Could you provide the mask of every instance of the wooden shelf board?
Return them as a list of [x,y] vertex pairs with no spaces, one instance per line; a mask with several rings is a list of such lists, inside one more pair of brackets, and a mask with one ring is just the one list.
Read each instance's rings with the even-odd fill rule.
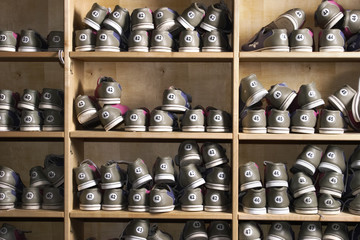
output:
[[359,53],[355,52],[336,53],[324,52],[310,52],[306,53],[298,52],[239,52],[240,62],[294,62],[298,61],[313,62],[319,62],[317,61],[326,62],[340,62],[338,61],[347,62],[356,62],[360,61],[360,57]]
[[320,221],[325,222],[359,222],[360,220],[360,216],[358,215],[351,214],[349,213],[343,212],[337,215],[321,215],[320,220]]
[[268,134],[270,133],[262,134],[252,134],[240,133],[238,134],[240,142],[245,140],[248,141],[252,140],[257,141],[272,141],[270,140],[279,141],[340,141],[338,140],[345,141],[359,141],[360,139],[360,134],[358,133],[345,133],[340,135],[322,134],[317,133],[313,134],[298,134],[294,133],[286,134]]
[[314,214],[316,215],[306,215],[294,213],[284,214],[266,214],[260,215],[248,214],[243,212],[239,212],[238,215],[238,219],[241,220],[252,220],[271,221],[319,221],[320,219],[320,215]]
[[8,132],[0,132],[0,139],[3,138],[64,138],[64,132],[42,132],[44,131],[36,132],[32,132],[14,131],[10,131]]
[[3,62],[54,62],[59,61],[58,56],[58,52],[0,52],[0,61]]
[[160,62],[164,61],[169,62],[208,62],[232,62],[233,56],[234,56],[233,52],[225,52],[215,53],[203,52],[195,53],[173,52],[169,53],[149,52],[148,53],[142,52],[118,52],[120,53],[112,52],[70,52],[70,58],[84,61],[99,62],[117,62],[121,61],[130,62]]
[[37,210],[14,209],[12,210],[0,210],[0,216],[4,218],[4,217],[11,218],[64,218],[64,211],[50,210],[45,210],[41,209]]
[[172,132],[135,132],[113,131],[108,132],[102,131],[83,131],[79,130],[70,132],[70,137],[73,138],[113,138],[136,139],[193,139],[217,139],[232,140],[232,133],[209,133],[205,132],[199,133]]
[[232,213],[204,212],[206,211],[198,212],[188,212],[176,210],[166,213],[162,213],[152,214],[148,212],[141,212],[119,211],[90,211],[74,210],[70,212],[70,218],[123,218],[130,219],[134,218],[157,219],[194,219],[196,216],[196,219],[211,219],[228,220],[232,220]]

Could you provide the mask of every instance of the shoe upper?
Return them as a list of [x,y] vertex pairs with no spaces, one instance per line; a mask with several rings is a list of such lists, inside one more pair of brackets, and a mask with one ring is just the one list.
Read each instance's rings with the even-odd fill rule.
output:
[[138,9],[134,9],[131,15],[131,24],[132,30],[150,30],[154,29],[153,18],[153,17],[151,9],[147,8],[136,8]]
[[17,173],[10,168],[4,166],[0,166],[0,187],[3,188],[7,188],[21,192],[23,191],[24,186],[18,173]]
[[172,129],[173,130],[177,130],[178,128],[177,116],[174,114],[173,113],[157,109],[154,109],[150,114],[150,126],[154,128],[168,127]]
[[208,236],[209,240],[221,239],[224,240],[231,240],[232,238],[231,239],[232,234],[231,233],[231,229],[229,225],[226,221],[212,221],[209,226],[208,229]]
[[64,127],[64,116],[62,111],[50,110],[45,110],[43,113],[43,118],[44,118],[43,122],[43,126],[46,127]]
[[48,46],[48,51],[54,51],[63,50],[64,48],[64,32],[62,31],[52,31],[48,34],[47,38]]
[[129,127],[134,126],[142,126],[147,127],[149,123],[149,110],[145,108],[140,108],[138,109],[134,109],[127,111],[126,115],[125,116],[125,126]]
[[20,99],[20,98],[19,94],[10,90],[4,89],[0,89],[0,109],[5,110],[9,110],[15,112],[17,107],[17,104]]
[[6,48],[9,48],[13,51],[16,51],[17,42],[18,36],[19,35],[11,31],[0,31],[0,35],[1,39],[0,44],[0,50],[2,51],[6,51],[5,47]]
[[296,198],[305,193],[315,191],[315,188],[313,184],[313,180],[308,176],[302,172],[297,172],[299,173],[294,174],[291,180],[290,181],[290,190],[294,196]]
[[[325,104],[321,97],[321,95],[319,91],[317,89],[314,82],[310,82],[312,83],[301,85],[297,96],[298,98],[298,102],[299,106],[303,109],[311,109]],[[318,101],[319,103],[316,104],[314,103]]]
[[205,16],[205,10],[203,6],[198,3],[192,3],[189,7],[185,9],[179,17],[178,20],[185,29],[190,29],[192,30],[199,25]]
[[39,92],[36,90],[28,89],[24,89],[24,92],[18,104],[18,108],[22,109],[31,110],[36,110],[38,109],[41,96]]
[[25,127],[32,127],[34,126],[39,127],[39,131],[40,130],[40,126],[43,125],[43,119],[40,112],[38,111],[23,110],[21,114],[20,127],[25,129]]
[[[128,164],[127,172],[128,176],[128,180],[131,185],[132,183],[133,188],[138,188],[144,185],[152,180],[152,178],[147,167],[145,163],[142,159],[138,158],[133,162]],[[143,182],[138,180],[144,179],[142,178],[146,178],[146,181]]]
[[10,208],[14,208],[14,204],[16,203],[18,199],[17,200],[17,195],[15,190],[6,188],[0,188],[0,209],[5,209],[6,206],[9,206],[9,210]]
[[106,189],[104,192],[102,201],[102,205],[106,207],[107,206],[119,206],[124,209],[127,203],[127,196],[125,195],[125,191],[122,189]]
[[92,29],[84,29],[82,30],[76,30],[75,33],[75,51],[77,51],[82,47],[88,47],[92,48],[89,50],[94,50],[96,43],[96,33],[95,35]]
[[175,161],[178,166],[184,166],[188,164],[193,163],[197,165],[201,165],[202,164],[202,160],[199,147],[195,140],[184,140],[179,146],[178,150],[178,154],[175,158]]
[[1,226],[0,231],[0,238],[2,238],[8,240],[26,240],[25,232],[22,231],[17,229],[16,228],[15,226],[5,223]]
[[229,160],[226,155],[226,151],[220,144],[216,143],[207,142],[203,144],[201,149],[202,157],[203,160],[205,165],[205,168],[209,168],[221,165],[222,164],[229,162]]
[[[160,209],[166,207],[174,207],[175,205],[175,195],[172,189],[169,185],[165,184],[158,184],[154,185],[150,193],[150,199],[149,203],[151,212],[152,208],[156,209]],[[165,211],[168,212],[168,210]]]
[[37,206],[40,208],[42,201],[43,196],[42,195],[40,192],[40,188],[34,187],[30,187],[28,188],[24,188],[22,196],[22,206]]
[[145,188],[133,189],[132,187],[129,192],[128,202],[129,210],[130,212],[130,209],[138,207],[142,207],[144,208],[149,207],[150,193],[150,191]]
[[322,238],[322,232],[321,223],[319,222],[303,222],[300,229],[299,234],[299,240],[314,239],[321,240]]
[[289,43],[289,42],[286,29],[278,29],[262,28],[249,42],[243,45],[241,49],[243,51],[257,51],[261,50],[266,49],[281,47],[287,47],[288,49]]
[[243,208],[250,208],[248,209],[257,208],[266,208],[267,198],[266,191],[265,193],[265,188],[262,188],[258,189],[251,189],[247,190],[245,194],[242,198],[241,200],[241,204]]
[[232,122],[231,116],[228,112],[221,110],[209,107],[207,107],[206,110],[206,125],[207,131],[209,131],[213,128],[219,128],[223,129],[224,132],[229,132],[231,128]]
[[195,30],[186,29],[182,31],[181,32],[179,38],[179,46],[180,50],[183,49],[199,49],[201,46],[201,38],[199,33]]
[[347,110],[350,110],[352,106],[352,101],[354,97],[357,92],[352,88],[348,85],[345,85],[340,88],[332,95],[328,98],[329,103],[336,108],[341,111],[346,117],[347,115]]
[[356,169],[356,170],[360,169],[360,145],[358,145],[354,150],[354,151],[350,157],[349,162],[350,166],[352,169]]
[[122,187],[124,182],[126,181],[126,175],[117,163],[113,161],[109,161],[104,165],[102,165],[100,169],[101,175],[101,188],[104,189],[111,189],[115,188]]
[[270,110],[267,115],[267,123],[269,128],[289,128],[290,126],[290,116],[289,111],[285,110],[279,110],[274,108]]
[[43,190],[43,199],[42,201],[44,206],[58,206],[63,207],[64,203],[64,190],[63,188],[45,187]]
[[250,240],[262,239],[263,237],[262,229],[261,229],[260,225],[253,221],[241,221],[243,222],[239,222],[239,232],[238,230],[239,235],[239,239]]
[[325,128],[323,129],[338,129],[343,130],[347,128],[346,125],[346,123],[342,113],[338,110],[334,110],[322,109],[320,113],[320,125],[319,129]]
[[64,94],[63,90],[47,88],[44,88],[42,92],[41,99],[39,104],[39,108],[43,110],[50,109],[51,111],[51,109],[60,111],[64,109]]
[[147,239],[149,232],[150,225],[149,220],[137,219],[133,219],[135,220],[130,221],[128,225],[126,227],[123,233],[123,237],[139,239],[143,239],[143,240]]
[[324,239],[336,239],[349,240],[348,233],[348,228],[346,223],[338,222],[334,223],[329,223],[326,228],[324,233],[323,236]]
[[161,183],[171,184],[175,182],[175,172],[174,163],[171,157],[169,156],[165,156],[167,157],[157,157],[153,169],[153,173],[155,181],[156,184]]
[[43,167],[39,166],[36,166],[30,169],[30,186],[43,186],[50,185],[50,182],[48,181],[46,176],[45,176],[43,171],[44,171]]
[[348,180],[348,184],[347,188],[350,187],[350,189],[346,189],[347,191],[350,190],[352,195],[357,195],[359,193],[360,189],[360,171],[358,170],[356,171],[352,171],[352,174],[349,175]]
[[266,128],[266,119],[265,110],[263,109],[246,109],[242,114],[241,119],[242,117],[241,124],[241,125],[243,129],[245,128],[249,129],[254,128]]
[[335,172],[325,172],[325,174],[320,178],[319,185],[320,189],[320,193],[326,193],[330,194],[335,197],[340,198],[341,198],[342,194],[344,190],[344,179],[343,181],[344,176],[343,174]]
[[196,206],[203,205],[203,197],[202,192],[200,188],[196,188],[192,189],[190,188],[186,188],[188,189],[185,189],[183,194],[180,198],[179,201],[182,207],[190,206],[192,205]]
[[[96,49],[102,49],[100,48],[110,47],[114,49],[114,50],[119,48],[121,40],[119,35],[115,31],[106,29],[102,29],[97,32],[96,43]],[[106,92],[107,93],[103,92],[105,94],[109,94],[113,93],[110,91],[106,91]]]
[[161,50],[163,51],[164,49],[172,51],[172,50],[174,46],[174,42],[172,34],[167,31],[159,30],[153,30],[152,33],[150,44],[151,48]]
[[277,188],[268,188],[267,191],[267,198],[266,196],[267,203],[267,207],[270,208],[288,208],[290,204],[290,201],[288,196],[287,189],[286,187],[281,187]]
[[108,131],[120,124],[123,120],[123,119],[122,115],[126,113],[126,109],[124,105],[117,104],[113,105],[106,105],[101,109],[98,112],[99,117],[101,124],[102,124],[106,131]]
[[[105,28],[110,29],[117,32],[117,34],[121,35],[124,33],[128,32],[130,29],[130,15],[127,9],[122,7],[118,5],[116,5],[113,10],[104,21],[103,24]],[[115,22],[115,28],[113,25]]]
[[345,10],[336,2],[332,0],[330,1],[324,1],[320,4],[315,12],[315,24],[321,28],[322,29],[329,29],[333,27],[339,21],[340,21],[343,16],[343,13],[341,13]]
[[304,29],[298,29],[293,31],[290,36],[289,39],[289,44],[292,49],[297,48],[302,48],[306,47],[307,48],[311,48],[311,50],[313,50],[314,42],[313,35],[314,35],[312,31],[311,30],[307,28],[302,28]]
[[180,167],[179,176],[179,183],[181,187],[186,188],[195,188],[205,184],[205,180],[203,179],[201,174],[195,164],[188,164],[188,165],[182,166]]
[[345,154],[343,148],[337,146],[331,145],[329,145],[326,150],[321,160],[321,162],[318,168],[320,172],[334,171],[341,174],[345,172],[346,168],[346,159]]
[[196,127],[200,127],[205,129],[205,112],[203,107],[202,106],[198,106],[193,109],[190,109],[185,112],[181,120],[181,126],[183,131],[187,130],[187,128]]
[[[240,105],[244,105],[245,107],[249,107],[255,104],[265,97],[268,92],[257,78],[256,74],[252,74],[248,76],[242,79],[241,78],[240,87],[240,96],[241,102],[240,100]],[[258,97],[256,96],[259,95]]]
[[318,202],[317,197],[315,192],[309,192],[302,194],[302,195],[295,199],[293,203],[295,210],[299,210],[306,211],[307,209],[311,210],[315,209],[317,212],[318,208]]
[[186,240],[194,239],[196,238],[198,240],[206,240],[208,239],[208,235],[206,231],[205,224],[203,221],[195,220],[188,220],[185,224],[183,230],[181,234],[181,239]]
[[286,29],[289,36],[294,30],[296,30],[302,27],[305,22],[306,18],[306,14],[305,13],[302,9],[298,8],[294,8],[287,11],[279,16],[272,22],[266,26],[272,29]]
[[149,234],[147,238],[149,240],[171,240],[173,239],[171,235],[168,233],[164,232],[159,229],[158,229],[157,225],[153,225],[150,229]]
[[229,165],[225,164],[220,166],[219,166],[208,169],[208,173],[206,175],[205,179],[206,183],[205,185],[208,189],[212,189],[226,191],[230,189],[231,175],[231,168]]
[[92,188],[84,189],[84,190],[80,192],[80,198],[79,196],[80,205],[99,205],[101,204],[102,196],[100,189],[96,187]]
[[21,30],[21,39],[19,43],[19,48],[28,47],[35,48],[40,50],[44,50],[48,47],[46,42],[44,38],[38,33],[33,30],[29,30],[31,29],[27,30]]
[[267,161],[265,163],[264,161],[265,169],[265,179],[266,187],[288,187],[288,176],[286,166],[284,163],[275,163]]
[[178,16],[178,13],[175,11],[167,7],[160,7],[162,8],[158,8],[154,13],[154,18],[155,28],[159,30],[170,31],[176,23],[175,21]]
[[64,155],[60,155],[51,154],[47,155],[44,161],[44,173],[50,183],[56,187],[57,187],[64,183]]
[[322,149],[314,145],[306,145],[298,156],[296,162],[294,166],[297,169],[306,173],[310,175],[313,175],[318,167],[320,163],[323,153]]
[[11,111],[7,110],[0,110],[0,127],[5,127],[7,131],[8,130],[15,130],[19,128],[20,120],[19,116],[15,113]]
[[292,229],[290,224],[287,222],[273,222],[271,225],[268,235],[274,238],[285,239],[290,240],[294,240],[294,233]]
[[320,194],[320,198],[319,196],[318,201],[319,210],[320,210],[324,213],[322,214],[326,214],[326,212],[336,211],[340,211],[342,205],[340,201],[339,200],[335,200],[332,195],[328,194]]
[[346,43],[346,51],[352,52],[356,52],[360,50],[360,34],[357,34],[349,38],[347,42]]
[[148,50],[147,48],[149,47],[149,35],[147,31],[143,30],[133,30],[130,34],[128,42],[129,51],[132,47],[133,49],[140,48],[145,48]]
[[228,15],[229,10],[227,8],[225,4],[217,3],[218,4],[213,4],[209,6],[206,12],[206,14],[200,26],[200,27],[209,32],[215,30],[219,30],[223,31],[227,33],[231,33],[232,25]]
[[300,127],[311,128],[315,128],[317,120],[317,113],[313,110],[297,109],[296,111],[292,113],[291,118],[291,126],[294,127]]
[[290,97],[296,95],[295,91],[291,89],[284,83],[273,85],[266,96],[266,98],[273,107],[280,110],[285,110],[289,107],[292,102],[293,98]]
[[336,47],[337,48],[344,49],[345,43],[345,37],[342,31],[338,29],[323,29],[319,34],[319,47],[320,51],[323,49]]
[[[97,3],[94,3],[91,8],[86,15],[85,20],[84,18],[84,23],[98,31],[99,29],[100,31],[100,26],[108,14],[108,10],[106,7],[102,6]],[[89,21],[95,23],[96,24],[90,24],[87,22]],[[88,21],[86,21],[87,19]]]
[[[240,165],[240,170],[239,174],[241,190],[242,191],[252,188],[262,187],[260,176],[259,168],[257,164],[254,162],[250,162]],[[250,183],[258,183],[256,184],[250,185],[252,184]]]
[[191,108],[192,97],[180,89],[179,89],[172,86],[165,90],[164,90],[163,94],[162,109],[167,108],[166,110],[171,111],[178,112],[177,106],[184,109],[179,111],[184,112],[187,110]]
[[[97,86],[95,90],[95,96],[99,101],[99,99],[116,98],[120,99],[121,95],[122,89],[121,85],[115,80],[111,77],[100,77],[97,82]],[[117,102],[120,103],[120,102],[121,101]]]

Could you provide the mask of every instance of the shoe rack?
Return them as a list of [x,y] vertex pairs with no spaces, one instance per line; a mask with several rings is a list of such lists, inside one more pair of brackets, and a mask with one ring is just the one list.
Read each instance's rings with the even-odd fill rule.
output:
[[[1,222],[13,223],[25,230],[32,230],[31,239],[85,239],[91,235],[100,239],[118,236],[127,222],[134,218],[147,218],[163,227],[177,239],[186,219],[202,219],[206,221],[217,219],[228,220],[232,225],[233,239],[238,239],[238,221],[255,220],[265,224],[275,220],[299,222],[304,221],[336,221],[355,222],[360,221],[360,217],[344,213],[333,216],[303,215],[292,213],[285,215],[245,215],[238,207],[238,165],[250,161],[256,161],[261,167],[264,160],[287,163],[290,167],[305,144],[314,143],[325,149],[327,144],[341,145],[345,150],[348,158],[360,138],[358,133],[346,133],[342,135],[262,134],[239,134],[238,115],[239,83],[242,78],[254,72],[267,90],[275,83],[286,82],[291,88],[298,90],[300,85],[314,81],[324,100],[345,82],[356,89],[359,75],[358,66],[360,58],[357,53],[299,53],[239,52],[239,47],[246,42],[262,27],[287,10],[296,7],[304,9],[307,15],[305,27],[310,26],[315,32],[315,44],[319,30],[314,27],[313,15],[319,2],[309,1],[272,0],[268,1],[225,0],[233,15],[234,28],[231,39],[233,51],[221,53],[135,53],[73,52],[73,31],[84,28],[82,19],[95,1],[45,0],[31,1],[27,0],[15,1],[5,0],[6,6],[0,9],[0,20],[11,30],[18,32],[24,28],[34,28],[44,36],[51,30],[65,30],[64,68],[58,61],[57,53],[12,53],[0,52],[0,67],[2,74],[1,87],[20,92],[27,87],[41,90],[44,86],[65,89],[65,132],[0,132],[1,163],[17,170],[27,186],[28,172],[32,166],[42,164],[47,153],[65,154],[65,211],[24,210],[0,211]],[[150,169],[158,155],[174,157],[181,142],[186,139],[195,139],[200,145],[207,141],[218,142],[225,147],[233,169],[232,194],[232,208],[224,213],[174,211],[161,214],[137,213],[125,211],[80,211],[73,181],[73,168],[87,157],[100,166],[110,159],[134,160],[138,157],[143,158]],[[189,133],[179,132],[167,133],[85,130],[78,125],[73,113],[73,101],[78,94],[93,94],[98,76],[112,76],[123,86],[122,103],[132,108],[145,106],[151,110],[161,104],[163,90],[173,84],[193,96],[193,105],[213,106],[231,112],[233,119],[233,129],[231,133]],[[99,5],[113,8],[117,4],[131,10],[140,7],[148,7],[153,10],[166,5],[180,13],[194,1],[176,1],[150,0],[146,1],[98,0]],[[356,9],[358,1],[339,0],[340,4],[349,9]],[[208,6],[219,1],[213,0],[202,0]]]
[[[310,53],[246,52],[239,52],[239,80],[255,72],[260,81],[266,89],[277,83],[286,82],[290,88],[298,91],[301,85],[314,82],[321,93],[322,97],[328,106],[327,98],[346,83],[356,90],[360,73],[358,66],[360,59],[358,53],[334,53],[314,52]],[[327,145],[331,144],[343,147],[347,161],[360,140],[359,133],[347,132],[341,135],[316,134],[251,134],[239,133],[239,164],[253,161],[258,163],[263,181],[264,177],[263,161],[284,162],[290,170],[295,162],[298,155],[306,144],[314,144],[325,150]],[[292,8],[302,8],[306,14],[306,21],[304,27],[311,27],[314,31],[314,37],[317,51],[318,36],[320,29],[314,25],[314,13],[321,1],[299,1],[279,0],[267,1],[257,0],[251,1],[239,0],[238,13],[240,17],[238,24],[239,30],[239,46],[246,43],[260,28],[273,21],[276,17]],[[238,221],[245,221],[252,220],[257,221],[262,225],[265,236],[272,221],[290,221],[296,234],[302,221],[319,221],[324,223],[333,221],[346,222],[350,225],[360,220],[359,216],[343,212],[338,215],[305,215],[293,213],[282,215],[267,214],[263,215],[255,215],[246,214],[239,208]],[[356,9],[359,1],[340,0],[336,1],[346,9]],[[238,85],[233,85],[238,89]]]

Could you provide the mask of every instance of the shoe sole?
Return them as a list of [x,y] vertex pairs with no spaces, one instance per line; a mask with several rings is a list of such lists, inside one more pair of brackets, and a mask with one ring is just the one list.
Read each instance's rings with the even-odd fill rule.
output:
[[40,125],[38,126],[20,126],[20,131],[41,131],[41,129]]
[[322,99],[318,99],[318,100],[311,102],[302,106],[301,105],[301,109],[305,109],[309,110],[325,104],[324,100]]
[[200,48],[198,47],[180,47],[179,50],[179,52],[200,52]]
[[15,128],[10,126],[0,126],[0,131],[11,131],[15,130]]
[[339,22],[340,19],[343,18],[344,15],[340,10],[338,14],[337,14],[326,24],[324,29],[330,29]]
[[14,203],[10,203],[5,205],[0,205],[0,210],[7,210],[14,209],[15,208],[15,204]]
[[313,48],[309,46],[309,47],[304,46],[301,46],[297,47],[290,47],[290,52],[313,52]]
[[95,180],[91,180],[89,181],[88,181],[84,183],[78,185],[77,187],[78,191],[82,191],[83,190],[97,185],[96,181]]
[[162,105],[161,108],[162,110],[174,112],[184,112],[190,109],[187,108],[187,107],[179,105],[167,104],[166,105]]
[[311,192],[315,192],[316,190],[314,186],[312,185],[305,187],[300,189],[293,193],[295,199],[296,198],[297,198],[306,193]]
[[40,109],[43,109],[48,110],[46,109],[52,110],[61,111],[64,109],[57,106],[51,104],[45,103],[40,103],[39,106]]
[[228,210],[228,206],[213,206],[205,205],[204,208],[205,211],[212,212],[224,212]]
[[342,128],[319,128],[319,133],[322,134],[344,134],[344,129]]
[[101,30],[100,29],[100,25],[92,20],[88,18],[84,18],[83,21],[83,22],[91,27],[97,31]]
[[149,48],[147,47],[129,47],[128,51],[131,52],[149,52]]
[[227,52],[227,49],[220,47],[202,47],[202,52]]
[[56,182],[52,183],[53,186],[57,188],[58,187],[64,183],[64,176],[63,176]]
[[64,127],[62,126],[55,126],[43,125],[42,130],[43,131],[50,131],[48,132],[53,131],[64,131]]
[[274,208],[268,207],[268,213],[271,214],[289,214],[290,210],[289,212],[289,207],[281,208]]
[[108,18],[104,20],[103,25],[107,28],[111,29],[115,31],[120,35],[118,36],[121,36],[123,31],[121,26],[114,21]]
[[340,214],[341,210],[340,211],[340,207],[337,209],[330,209],[332,210],[324,209],[319,209],[318,213],[322,215],[335,215]]
[[218,166],[219,165],[223,164],[228,162],[228,159],[224,158],[220,158],[218,159],[210,161],[212,162],[205,163],[205,167],[206,169]]
[[262,187],[262,183],[259,181],[255,181],[247,183],[241,185],[240,188],[241,191],[244,191],[249,189]]
[[268,133],[277,134],[287,134],[291,131],[290,130],[289,128],[273,127],[267,127],[267,131]]
[[175,206],[176,205],[171,205],[171,206],[155,207],[151,207],[150,205],[149,212],[152,213],[157,213],[170,212],[174,210]]
[[120,48],[119,47],[109,46],[98,46],[100,47],[95,47],[95,52],[120,52]]
[[95,50],[95,46],[91,45],[83,45],[85,46],[81,46],[75,47],[75,51],[78,52],[82,52],[93,51]]
[[170,174],[156,174],[154,178],[156,184],[157,183],[165,183],[170,184],[175,183],[175,179],[174,175]]
[[290,52],[290,48],[286,46],[272,46],[274,47],[269,47],[256,50],[254,51],[257,52]]
[[23,203],[22,205],[22,209],[32,210],[36,210],[41,208],[41,204],[40,203],[31,205],[28,205]]
[[171,47],[167,47],[153,46],[155,47],[150,47],[150,52],[172,52],[172,48]]
[[189,154],[185,156],[182,159],[178,160],[178,158],[175,158],[176,165],[181,167],[192,163],[196,165],[201,165],[202,162],[199,154]]
[[244,212],[250,214],[259,215],[266,214],[267,212],[267,211],[266,207],[262,208],[251,208],[243,207]]
[[173,130],[174,129],[170,126],[150,126],[149,129],[150,132],[172,132]]
[[281,110],[285,110],[288,109],[291,104],[297,95],[295,92],[291,92],[281,105],[279,109]]
[[313,128],[308,127],[296,126],[292,126],[291,128],[291,132],[298,133],[310,134],[314,134],[315,133],[315,129]]
[[160,24],[156,26],[156,29],[160,31],[166,31],[171,32],[175,30],[175,28],[180,27],[178,26],[177,25],[177,24],[175,20],[167,20],[169,21],[165,21]]
[[200,24],[200,28],[201,28],[209,32],[214,31],[212,30],[217,30],[217,28],[207,23],[203,22]]
[[18,51],[21,52],[40,52],[43,51],[39,48],[35,47],[24,46],[22,46],[18,48]]
[[182,129],[183,132],[205,132],[205,126],[183,126]]
[[152,180],[152,178],[150,174],[147,174],[142,177],[138,179],[133,183],[132,182],[132,186],[134,189],[138,188],[144,184]]
[[125,129],[125,131],[132,132],[145,132],[146,130],[146,126],[126,126]]
[[204,210],[204,206],[202,205],[181,205],[181,210],[184,211],[202,211]]
[[119,116],[113,120],[109,123],[104,126],[105,131],[109,131],[110,130],[119,124],[124,120],[122,116]]
[[147,238],[145,238],[134,236],[124,236],[124,238],[123,236],[124,240],[147,240]]
[[93,211],[100,210],[101,208],[101,204],[90,204],[92,205],[86,204],[80,204],[80,210]]
[[50,182],[45,180],[41,180],[39,181],[33,182],[33,183],[29,185],[32,187],[38,187],[43,186],[50,185]]
[[11,52],[16,52],[16,48],[14,47],[0,47],[0,51]]
[[204,179],[202,178],[199,179],[193,182],[184,188],[192,189],[196,188],[205,184],[206,183]]
[[101,189],[111,189],[120,188],[122,187],[122,183],[119,181],[120,182],[107,183],[103,183],[99,184],[101,185]]
[[207,126],[206,128],[206,132],[230,132],[230,129],[228,127],[216,126]]
[[351,163],[351,168],[360,169],[360,161],[355,161]]
[[322,172],[327,172],[328,170],[336,172],[342,174],[342,170],[337,166],[334,164],[329,163],[325,162],[321,162],[319,166],[318,167],[319,171]]
[[0,182],[0,188],[4,188],[9,189],[16,190],[15,186],[9,184],[4,182]]
[[189,29],[193,31],[195,28],[181,16],[180,15],[177,19],[177,20],[185,29]]
[[21,102],[19,102],[17,106],[19,107],[17,108],[25,109],[33,111],[36,109],[34,105],[28,104]]
[[273,180],[275,181],[270,181],[266,182],[266,188],[277,187],[288,187],[288,182],[284,180]]
[[332,189],[321,187],[320,186],[320,191],[319,191],[320,193],[329,194],[337,198],[341,198],[342,197],[342,193],[343,192]]
[[249,107],[257,103],[263,99],[268,93],[268,91],[264,89],[262,89],[254,93],[247,99],[245,104],[247,108],[248,107]]
[[263,134],[267,132],[267,128],[266,127],[262,127],[254,128],[248,127],[250,128],[243,128],[242,131],[244,133],[260,134]]
[[321,47],[319,48],[319,52],[343,52],[345,51],[343,47],[341,46],[342,47],[338,46],[329,46],[325,47]]
[[230,189],[229,185],[220,184],[210,183],[207,182],[205,185],[205,187],[210,188],[208,189],[213,189],[223,191],[229,191]]
[[64,206],[62,205],[52,205],[42,204],[42,209],[47,210],[60,210],[64,208]]
[[281,29],[285,29],[287,30],[287,34],[288,36],[290,35],[292,31],[296,30],[299,28],[298,24],[296,20],[294,20],[293,16],[289,14],[284,14],[280,16],[274,21],[274,23],[277,27],[277,28]]
[[106,105],[110,105],[119,104],[121,103],[121,99],[119,98],[97,98],[98,103],[102,106]]
[[108,205],[102,204],[102,205],[101,209],[104,210],[108,211],[121,210],[125,209],[127,207],[124,205]]
[[336,96],[332,95],[331,94],[328,98],[328,100],[330,103],[332,105],[343,113],[344,116],[348,116],[348,113],[345,106]]
[[295,168],[297,166],[301,166],[297,168],[305,171],[309,174],[312,175],[315,173],[316,169],[317,168],[308,162],[304,160],[298,159],[297,160],[295,164]]
[[301,209],[296,209],[295,207],[295,213],[302,214],[310,214],[308,215],[313,214],[318,214],[318,210],[317,208]]
[[149,211],[149,207],[147,206],[128,206],[128,211],[137,212],[147,212]]
[[146,30],[144,31],[153,30],[154,28],[154,24],[152,23],[143,23],[139,24],[133,25],[130,27],[132,27],[132,31],[139,30]]

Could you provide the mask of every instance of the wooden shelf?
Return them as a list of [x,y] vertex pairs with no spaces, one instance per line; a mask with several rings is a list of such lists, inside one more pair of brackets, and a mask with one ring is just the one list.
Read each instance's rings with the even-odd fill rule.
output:
[[64,138],[64,132],[42,132],[44,131],[36,132],[32,132],[14,131],[10,131],[8,132],[0,132],[0,139],[3,138]]
[[54,62],[59,61],[58,56],[58,52],[0,52],[0,62]]
[[360,61],[360,56],[358,52],[333,53],[327,52],[311,52],[307,53],[295,52],[240,52],[239,56],[240,58],[240,62],[295,62],[299,61],[306,62],[349,62],[356,62]]
[[225,52],[215,53],[203,52],[195,53],[173,52],[169,53],[149,52],[148,53],[142,52],[118,52],[120,53],[112,52],[70,52],[70,58],[84,61],[99,62],[117,62],[121,61],[126,62],[232,62],[234,56],[233,52]]
[[64,211],[48,210],[42,210],[44,209],[36,210],[35,210],[15,209],[11,210],[0,210],[0,216],[4,218],[6,217],[9,218],[64,218]]
[[73,138],[112,138],[135,139],[209,139],[228,140],[232,140],[232,133],[209,133],[205,132],[199,133],[172,132],[135,132],[113,131],[106,132],[104,131],[83,131],[79,130],[70,132],[70,137]]
[[360,139],[360,134],[358,133],[347,133],[339,135],[321,134],[316,133],[314,134],[291,134],[293,133],[287,134],[251,134],[239,133],[239,140],[242,141],[297,141],[340,141],[338,140],[345,141],[359,141]]
[[322,215],[316,214],[312,215],[308,215],[293,213],[286,214],[280,215],[274,214],[256,215],[239,212],[238,215],[238,219],[241,220],[267,221],[310,221],[333,222],[359,222],[360,220],[360,216],[351,214],[350,213],[342,212],[340,214],[334,215]]
[[132,219],[136,218],[153,219],[194,219],[195,215],[197,219],[209,219],[228,220],[232,220],[232,215],[230,212],[226,213],[208,212],[203,211],[201,212],[187,212],[176,210],[171,212],[165,213],[152,214],[148,212],[141,212],[119,211],[85,211],[76,209],[70,212],[70,218],[111,218]]

